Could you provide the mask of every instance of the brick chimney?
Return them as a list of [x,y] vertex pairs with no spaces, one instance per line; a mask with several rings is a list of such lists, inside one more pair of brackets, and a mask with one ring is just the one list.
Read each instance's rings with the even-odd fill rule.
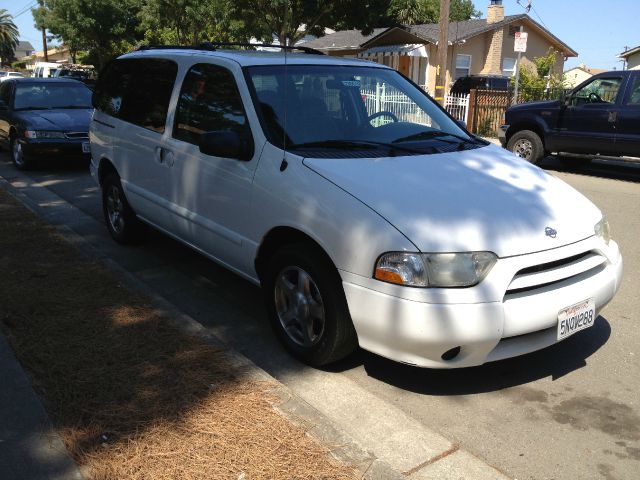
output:
[[[502,75],[502,51],[504,28],[498,28],[487,34],[491,37],[484,66],[480,74],[483,75]],[[504,19],[504,7],[501,0],[491,0],[487,13],[487,24],[491,24],[499,22]]]
[[491,0],[488,7],[487,16],[487,24],[498,22],[504,20],[504,7],[502,4],[502,0]]

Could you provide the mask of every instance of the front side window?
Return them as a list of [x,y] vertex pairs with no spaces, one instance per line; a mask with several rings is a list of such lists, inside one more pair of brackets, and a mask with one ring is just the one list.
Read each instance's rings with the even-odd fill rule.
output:
[[213,131],[235,131],[248,140],[250,135],[248,123],[236,82],[231,72],[225,68],[210,64],[197,64],[190,68],[183,82],[177,108],[173,136],[177,139],[198,145],[202,133]]
[[277,147],[294,151],[304,151],[300,155],[326,157],[335,154],[335,149],[342,150],[341,156],[378,157],[387,155],[432,153],[478,147],[478,143],[463,130],[421,90],[392,69],[370,67],[325,65],[270,65],[246,67],[246,75],[263,128],[269,141]]
[[458,54],[456,57],[456,62],[455,79],[470,75],[471,59],[471,55],[463,54]]
[[623,78],[617,77],[611,78],[598,78],[592,81],[578,90],[572,95],[571,104],[575,106],[590,103],[615,103]]
[[91,90],[83,85],[59,83],[53,83],[42,81],[39,83],[19,83],[16,87],[14,102],[14,110],[37,110],[60,109],[91,109]]
[[108,114],[134,124],[160,133],[164,133],[169,102],[173,89],[178,69],[175,62],[164,59],[141,58],[115,60],[108,65],[100,76],[93,95],[93,104],[95,108]]

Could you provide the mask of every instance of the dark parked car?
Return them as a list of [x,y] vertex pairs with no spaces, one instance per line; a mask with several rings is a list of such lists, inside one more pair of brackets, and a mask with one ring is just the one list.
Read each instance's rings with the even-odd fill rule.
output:
[[496,90],[508,90],[509,84],[509,77],[499,76],[482,76],[472,75],[458,78],[453,85],[450,91],[451,94],[468,94],[471,89]]
[[88,131],[93,108],[91,104],[91,90],[81,82],[70,79],[50,79],[25,78],[4,80],[0,87],[0,144],[10,149],[12,160],[18,169],[28,169],[38,157],[44,159],[63,156],[89,159],[90,153]]
[[504,125],[500,128],[499,137],[502,145],[517,155],[534,163],[539,162],[545,154],[559,152],[614,156],[640,156],[640,71],[629,70],[608,72],[596,75],[579,85],[564,100],[534,102],[516,105],[506,111]]

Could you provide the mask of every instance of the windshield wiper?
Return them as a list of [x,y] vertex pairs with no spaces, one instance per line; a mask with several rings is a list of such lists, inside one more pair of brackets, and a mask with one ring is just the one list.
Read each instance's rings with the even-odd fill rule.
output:
[[[418,133],[396,139],[391,143],[398,143],[416,140],[423,140],[445,136],[449,136],[457,139],[463,142],[467,143],[478,144],[479,142],[469,138],[465,138],[461,136],[454,134],[446,132],[440,131],[424,131]],[[442,140],[448,143],[456,143],[450,141]]]
[[390,143],[379,142],[364,140],[356,140],[352,141],[346,140],[326,140],[322,141],[318,141],[289,145],[289,149],[312,148],[323,148],[346,149],[354,150],[369,149],[374,149],[384,147],[394,151],[400,150],[411,153],[421,153],[420,151],[413,149],[404,147]]

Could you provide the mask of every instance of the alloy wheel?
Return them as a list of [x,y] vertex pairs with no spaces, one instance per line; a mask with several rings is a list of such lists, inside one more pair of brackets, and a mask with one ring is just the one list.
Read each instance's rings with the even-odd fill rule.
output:
[[514,154],[521,158],[528,160],[532,159],[533,146],[532,142],[527,139],[523,138],[516,141],[514,145],[512,150]]
[[124,205],[120,190],[116,185],[110,185],[107,192],[106,204],[107,214],[110,225],[114,232],[119,233],[123,231],[125,225],[124,214]]
[[325,310],[321,294],[312,277],[304,270],[296,266],[290,266],[283,269],[277,276],[274,290],[276,311],[280,324],[292,341],[303,347],[311,347],[317,344],[322,337],[325,327]]

